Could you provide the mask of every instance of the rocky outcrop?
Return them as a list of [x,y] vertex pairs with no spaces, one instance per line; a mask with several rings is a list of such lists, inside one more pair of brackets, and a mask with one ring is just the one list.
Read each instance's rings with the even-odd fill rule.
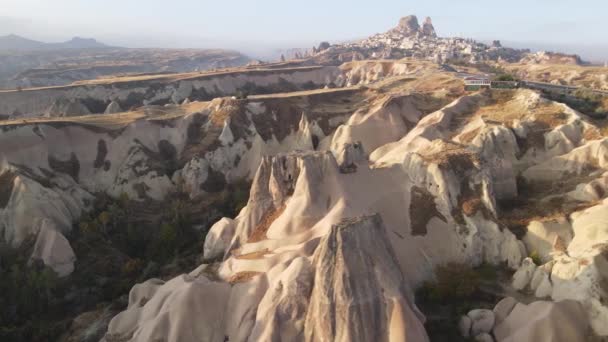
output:
[[424,22],[422,27],[420,29],[421,34],[425,36],[432,37],[437,37],[432,21],[430,17],[427,17]]
[[[368,87],[354,87],[201,102],[193,101],[182,105],[154,106],[126,113],[70,119],[38,120],[0,125],[4,172],[0,174],[0,224],[6,240],[16,243],[35,233],[41,240],[35,256],[64,274],[69,272],[73,256],[61,235],[90,203],[91,193],[102,191],[115,197],[123,195],[144,203],[161,201],[176,190],[193,200],[212,199],[244,178],[252,181],[248,203],[234,218],[223,218],[211,228],[205,239],[202,266],[167,282],[149,281],[133,288],[128,308],[112,320],[104,341],[162,341],[332,340],[425,341],[424,316],[417,311],[412,290],[433,278],[436,266],[454,263],[476,266],[483,264],[504,265],[515,270],[512,287],[538,297],[576,301],[597,335],[606,335],[606,296],[603,285],[606,274],[606,178],[605,141],[595,124],[568,107],[548,101],[529,90],[474,93],[462,96],[445,88],[454,78],[432,69],[404,83],[389,77]],[[513,325],[514,300],[505,300],[491,310],[473,310],[459,321],[462,333],[480,341],[492,341],[499,326],[510,326],[503,338],[534,338],[537,331],[561,331],[543,319],[519,332]],[[363,82],[355,75],[372,75],[371,70],[398,72],[399,63],[354,62],[340,82]],[[167,92],[172,102],[181,102],[197,88],[184,85]],[[575,320],[563,335],[576,337],[579,331]],[[533,313],[537,317],[549,316],[553,306]],[[407,62],[401,77],[410,73],[412,65]]]
[[[29,236],[37,234],[43,221],[49,219],[58,232],[67,233],[93,199],[93,193],[101,191],[115,197],[124,195],[138,201],[162,200],[173,191],[184,191],[193,199],[222,191],[227,183],[250,177],[254,174],[263,155],[274,155],[285,149],[312,149],[343,120],[344,112],[291,118],[291,110],[304,111],[293,106],[284,112],[275,112],[273,99],[244,102],[228,100],[218,100],[207,103],[196,102],[179,107],[163,109],[164,113],[175,111],[177,115],[166,120],[143,119],[146,112],[152,112],[158,108],[150,106],[146,110],[113,116],[109,114],[98,120],[90,120],[83,124],[76,122],[45,122],[2,126],[0,136],[0,150],[3,162],[0,178],[0,230],[4,240],[16,246]],[[55,264],[53,257],[44,257],[43,260]]]
[[412,306],[411,290],[404,288],[404,280],[396,262],[396,257],[386,236],[386,232],[379,215],[345,220],[335,225],[322,240],[314,256],[314,261],[317,265],[315,279],[306,320],[305,340],[310,341],[330,340],[335,341],[391,341],[395,340],[408,341],[427,341],[422,315]]
[[591,328],[586,318],[586,314],[582,305],[578,302],[569,300],[557,302],[537,301],[527,305],[518,302],[514,298],[508,297],[502,300],[495,306],[494,310],[478,309],[470,311],[467,315],[461,317],[459,325],[460,332],[464,338],[473,337],[475,341],[502,342],[519,341],[523,342],[544,341],[589,341]]
[[41,224],[34,247],[31,258],[35,260],[40,260],[46,265],[50,267],[61,277],[71,274],[74,269],[74,264],[76,257],[68,241],[54,225],[52,221],[45,219]]
[[230,294],[230,285],[226,283],[214,282],[204,277],[195,277],[188,275],[183,275],[165,283],[161,281],[149,281],[132,289],[129,298],[129,305],[127,309],[112,319],[108,327],[108,331],[102,341],[107,342],[119,340],[138,342],[150,341],[162,339],[168,342],[189,342],[200,341],[221,342],[225,341],[224,328],[224,318],[225,306]]
[[496,326],[493,331],[497,341],[512,342],[518,341],[525,342],[539,341],[539,340],[555,342],[584,341],[588,340],[590,330],[584,309],[580,303],[569,300],[557,302],[534,302],[528,305],[518,303],[514,307],[504,321]]
[[557,64],[574,65],[580,65],[584,63],[579,55],[571,55],[560,53],[548,52],[544,51],[540,51],[533,54],[529,54],[520,62],[528,64],[549,64],[553,65]]
[[83,105],[80,101],[71,99],[63,98],[59,98],[54,101],[44,114],[45,116],[50,117],[56,117],[77,116],[92,114],[87,107]]
[[420,26],[417,18],[415,15],[412,15],[401,18],[399,21],[399,25],[394,29],[397,30],[401,33],[406,36],[411,36],[417,34],[420,30]]
[[340,73],[339,68],[312,66],[278,69],[238,70],[220,73],[176,75],[160,75],[156,77],[115,79],[92,81],[88,83],[48,88],[37,88],[0,92],[0,114],[22,113],[18,117],[47,116],[68,116],[83,115],[93,113],[102,114],[113,101],[123,109],[127,109],[148,105],[160,105],[181,103],[187,98],[198,101],[236,94],[240,91],[251,93],[278,93],[286,90],[285,86],[289,84],[293,91],[304,87],[322,88],[333,81]]
[[104,112],[104,114],[113,114],[123,112],[123,109],[121,108],[119,103],[115,101],[111,101],[106,108]]
[[[46,44],[34,42],[41,45],[46,45],[44,49],[16,51],[0,56],[0,63],[3,67],[0,71],[0,89],[10,89],[34,87],[62,86],[84,80],[90,80],[102,78],[110,78],[117,75],[134,75],[170,72],[191,72],[219,68],[235,67],[244,65],[251,59],[235,51],[214,49],[210,50],[184,49],[126,49],[109,47],[90,49],[82,49],[82,41],[71,40],[69,46],[77,45],[78,48],[57,49],[65,47],[67,43],[58,43]],[[87,40],[84,45],[90,45]]]

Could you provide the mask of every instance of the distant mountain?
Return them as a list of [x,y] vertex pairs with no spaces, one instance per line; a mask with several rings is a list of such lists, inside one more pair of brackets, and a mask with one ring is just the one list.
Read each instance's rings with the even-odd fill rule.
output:
[[54,44],[49,44],[53,46],[57,46],[60,48],[66,48],[81,49],[88,48],[86,49],[93,48],[108,48],[109,46],[99,42],[92,38],[87,38],[75,37],[70,40],[66,42]]
[[85,38],[75,37],[68,41],[59,43],[46,43],[25,38],[17,35],[12,34],[5,36],[0,36],[0,51],[21,51],[44,50],[80,49],[103,48],[107,48],[110,47],[91,38]]
[[0,49],[5,50],[35,50],[44,48],[45,43],[25,38],[13,34],[5,36],[0,36]]

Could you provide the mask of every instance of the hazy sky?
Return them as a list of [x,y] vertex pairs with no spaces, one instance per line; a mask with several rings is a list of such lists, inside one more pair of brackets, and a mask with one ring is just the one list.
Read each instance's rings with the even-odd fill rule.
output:
[[255,47],[259,48],[308,46],[323,40],[336,41],[360,38],[394,27],[400,17],[415,13],[422,21],[425,16],[432,16],[437,31],[442,37],[455,35],[483,39],[500,39],[506,41],[544,43],[552,46],[607,47],[608,0],[416,0],[307,0],[299,1],[277,0],[235,0],[231,1],[179,0],[0,0],[0,35],[11,33],[48,41],[66,40],[73,36],[94,37],[109,44],[133,47],[226,47],[250,50]]

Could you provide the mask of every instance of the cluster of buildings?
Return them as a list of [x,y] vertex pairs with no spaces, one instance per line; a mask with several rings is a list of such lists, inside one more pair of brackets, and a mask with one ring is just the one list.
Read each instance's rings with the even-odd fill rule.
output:
[[326,49],[320,50],[315,53],[316,56],[337,56],[343,62],[346,56],[355,59],[395,59],[409,57],[429,60],[439,63],[451,62],[476,63],[490,60],[495,61],[502,60],[510,62],[517,62],[530,50],[520,50],[502,47],[499,41],[494,41],[491,45],[464,38],[443,38],[437,36],[430,20],[428,17],[421,28],[415,16],[402,18],[398,26],[384,33],[379,33],[361,41],[349,43],[333,45]]

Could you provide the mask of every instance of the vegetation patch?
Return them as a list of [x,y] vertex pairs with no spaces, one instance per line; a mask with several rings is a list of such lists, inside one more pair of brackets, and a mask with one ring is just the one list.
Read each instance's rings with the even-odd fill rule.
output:
[[426,227],[428,223],[433,217],[437,217],[447,223],[446,219],[437,209],[434,196],[425,189],[415,186],[413,186],[411,190],[411,200],[409,208],[409,212],[411,225],[411,234],[415,236],[424,236],[428,233]]
[[[110,317],[125,309],[128,301],[128,294],[133,285],[151,278],[169,279],[193,269],[199,264],[205,237],[212,224],[222,217],[234,217],[247,202],[250,184],[243,182],[229,185],[224,191],[200,199],[190,200],[186,194],[178,193],[171,194],[162,202],[150,200],[145,202],[133,201],[125,193],[115,200],[104,194],[97,194],[91,210],[83,215],[67,236],[76,255],[75,271],[66,278],[58,278],[52,270],[38,262],[32,264],[28,261],[35,241],[26,241],[18,249],[4,244],[0,245],[0,323],[0,341],[17,342],[27,341],[36,342],[58,341],[64,333],[77,329],[79,323],[75,318],[86,312],[109,310]],[[214,280],[213,273],[217,266],[209,265],[204,274]],[[241,276],[236,280],[245,281],[247,277]],[[194,222],[203,226],[194,226]]]
[[226,186],[226,180],[224,174],[218,171],[216,171],[212,168],[208,166],[208,175],[205,181],[200,186],[201,190],[206,192],[213,193],[221,192]]
[[444,141],[441,152],[439,152],[427,155],[422,155],[422,158],[429,163],[436,163],[443,171],[453,171],[457,176],[462,176],[477,168],[477,164],[479,163],[479,159],[477,155],[471,152],[466,151],[463,146],[450,141]]
[[104,113],[105,110],[109,104],[109,102],[104,101],[89,97],[87,98],[81,99],[80,101],[89,111],[91,113],[95,114],[100,113]]
[[76,154],[72,152],[69,160],[65,161],[60,160],[50,155],[48,157],[48,163],[52,170],[56,172],[63,173],[70,175],[74,180],[78,182],[79,178],[80,165],[79,161],[76,156]]
[[93,164],[94,168],[98,169],[104,166],[106,157],[108,152],[107,145],[105,141],[106,140],[101,139],[98,141],[97,148],[97,154],[95,160]]
[[0,208],[4,208],[7,206],[13,191],[14,183],[15,178],[18,177],[16,173],[10,170],[6,170],[0,174]]
[[604,119],[608,114],[608,96],[595,92],[587,88],[581,88],[570,94],[557,94],[550,92],[544,92],[543,95],[547,98],[554,101],[563,103],[574,109],[595,119]]
[[509,282],[512,275],[505,267],[486,264],[474,268],[465,264],[451,263],[446,265],[440,265],[435,270],[435,280],[424,283],[416,292],[416,304],[425,315],[427,319],[425,326],[431,341],[470,341],[461,336],[458,329],[458,323],[460,316],[465,315],[469,310],[481,308],[492,309],[497,302],[505,296],[500,284]]
[[243,272],[238,272],[228,279],[228,282],[233,285],[235,284],[247,282],[254,278],[255,277],[262,274],[261,272],[245,271]]
[[460,142],[465,143],[470,143],[478,136],[481,131],[481,127],[480,127],[473,129],[459,135],[459,138]]

